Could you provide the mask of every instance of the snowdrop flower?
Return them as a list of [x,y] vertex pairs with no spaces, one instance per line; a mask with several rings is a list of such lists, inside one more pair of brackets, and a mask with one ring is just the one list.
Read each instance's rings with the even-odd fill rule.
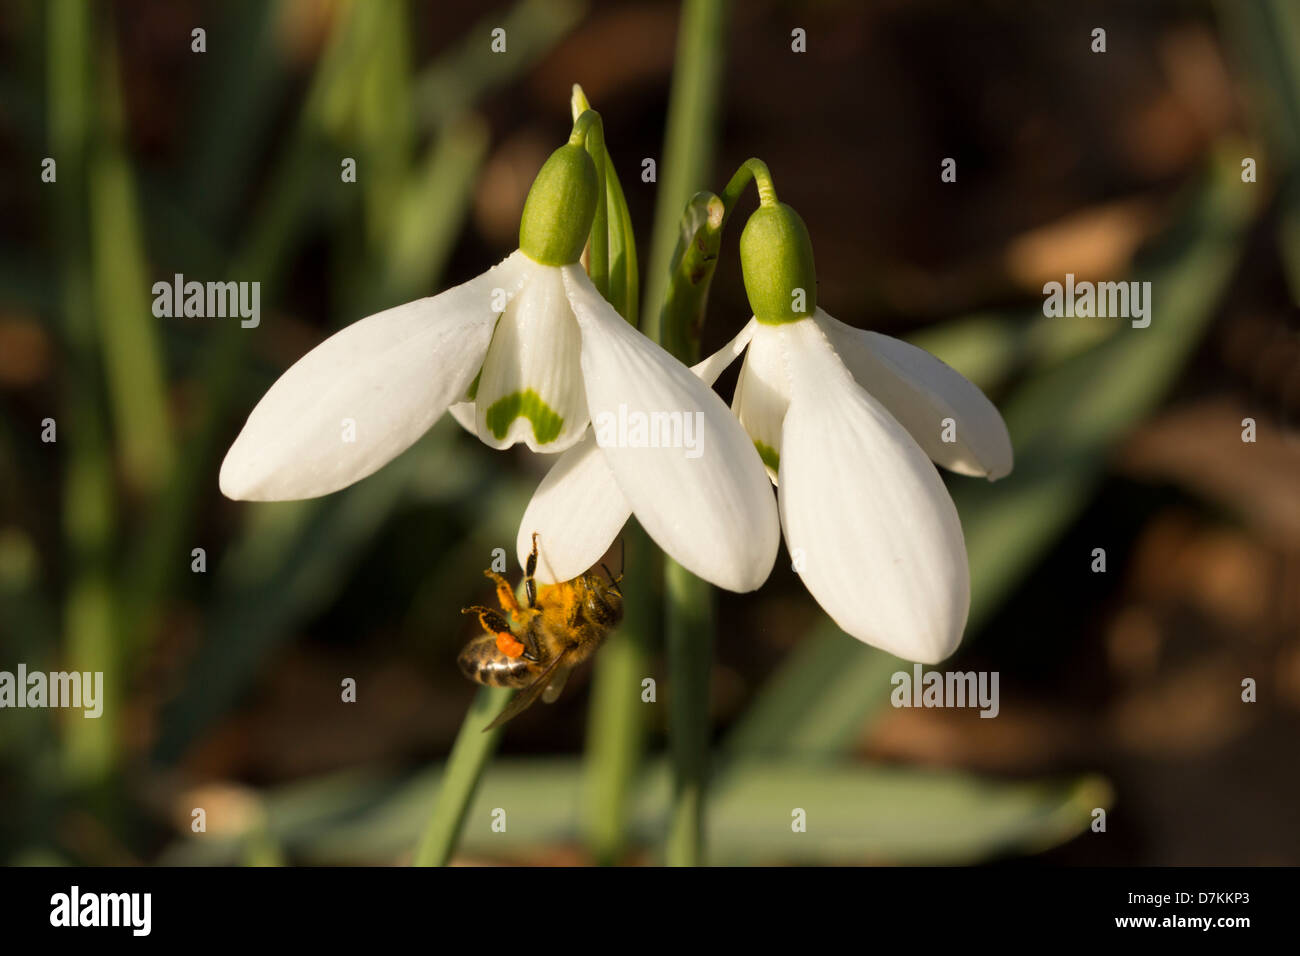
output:
[[[579,261],[592,224],[599,193],[595,166],[582,144],[597,115],[589,112],[577,121],[571,141],[548,158],[528,194],[521,221],[519,249],[485,274],[447,291],[364,318],[322,342],[285,372],[255,407],[220,468],[220,488],[227,498],[262,501],[304,499],[331,493],[373,473],[414,443],[454,403],[456,417],[490,447],[504,449],[522,441],[535,452],[559,453],[579,442],[602,412],[627,415],[675,414],[692,422],[696,454],[672,447],[604,447],[602,463],[617,480],[613,493],[632,510],[659,546],[696,574],[732,591],[752,591],[768,576],[779,544],[779,524],[758,453],[719,397],[669,354],[628,325],[595,289]],[[562,545],[562,528],[543,536],[543,551]]]
[[[818,309],[811,242],[801,218],[769,190],[740,237],[745,288],[755,316],[729,345],[694,369],[710,384],[742,351],[746,354],[732,405],[778,488],[781,523],[793,564],[809,591],[841,628],[858,639],[909,660],[932,664],[949,656],[959,645],[971,599],[964,539],[956,510],[931,460],[957,473],[998,479],[1011,471],[1013,454],[1007,430],[997,410],[977,387],[927,352],[896,339],[850,327]],[[601,553],[628,515],[610,489],[611,477],[586,441],[561,457],[530,502],[521,530],[559,525],[563,514],[594,497],[604,504],[587,512],[585,540],[573,542],[561,575]]]

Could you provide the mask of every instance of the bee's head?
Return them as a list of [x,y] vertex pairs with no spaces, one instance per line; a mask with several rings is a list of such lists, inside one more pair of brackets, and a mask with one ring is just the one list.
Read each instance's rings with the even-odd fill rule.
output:
[[596,623],[609,627],[614,627],[621,621],[623,614],[623,596],[618,586],[618,579],[613,578],[605,579],[595,574],[589,574],[584,577],[585,589],[584,604],[589,619]]

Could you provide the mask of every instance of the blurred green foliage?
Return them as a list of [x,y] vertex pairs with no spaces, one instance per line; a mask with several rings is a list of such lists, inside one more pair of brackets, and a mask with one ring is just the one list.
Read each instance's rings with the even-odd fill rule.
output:
[[[213,496],[220,437],[275,373],[248,352],[255,338],[229,323],[195,346],[150,320],[149,276],[176,271],[258,279],[270,303],[308,239],[323,231],[331,247],[330,298],[333,325],[435,289],[464,225],[471,188],[488,154],[489,128],[475,108],[488,93],[518,80],[582,19],[586,5],[568,0],[526,0],[474,28],[428,66],[413,65],[408,33],[412,10],[397,0],[340,4],[292,125],[280,130],[275,110],[293,80],[275,39],[290,3],[223,4],[197,118],[185,131],[185,176],[143,182],[127,141],[119,57],[106,8],[71,0],[24,6],[23,25],[42,57],[5,65],[0,82],[20,127],[58,158],[58,189],[51,189],[49,259],[9,248],[0,264],[0,293],[51,319],[60,357],[58,475],[41,471],[14,421],[0,421],[0,480],[13,515],[29,507],[44,479],[61,487],[60,553],[48,556],[20,526],[0,529],[0,611],[4,660],[106,672],[111,700],[137,693],[169,603],[195,586],[185,576],[192,541]],[[410,507],[471,508],[483,519],[471,530],[449,527],[410,614],[446,606],[447,577],[513,533],[530,489],[527,479],[449,450],[464,438],[446,421],[379,474],[324,500],[240,507],[241,524],[213,573],[193,656],[161,717],[151,753],[129,752],[123,709],[107,707],[101,720],[56,721],[48,712],[6,712],[0,750],[5,775],[0,851],[8,862],[103,860],[70,844],[60,831],[68,811],[92,813],[132,857],[149,852],[140,835],[157,815],[132,788],[140,769],[175,766],[253,683],[273,653],[338,595],[383,530]],[[1113,795],[1097,776],[1021,783],[862,765],[847,753],[887,697],[897,660],[862,646],[825,622],[797,646],[714,751],[719,762],[703,824],[714,862],[966,862],[1042,850],[1081,832]],[[1221,299],[1257,211],[1238,186],[1235,159],[1221,159],[1187,195],[1181,216],[1141,259],[1136,277],[1160,287],[1165,320],[1135,335],[1122,326],[1103,336],[1016,313],[970,315],[916,339],[999,395],[1018,452],[1015,474],[993,486],[954,480],[973,570],[973,634],[1082,510],[1099,482],[1107,450],[1163,396]],[[660,843],[675,814],[668,767],[640,761],[644,719],[617,693],[643,674],[659,624],[652,590],[598,662],[586,766],[572,759],[500,759],[487,772],[469,814],[516,805],[507,837],[473,827],[463,837],[466,854],[525,856],[583,840],[603,863]],[[259,793],[267,824],[233,836],[183,837],[161,855],[162,862],[379,862],[409,855],[442,779],[439,767],[406,779],[360,768]],[[711,170],[722,62],[709,42],[722,34],[722,4],[697,3],[682,33],[645,291],[647,330],[653,335],[668,272],[683,207]],[[1294,129],[1300,124],[1297,17],[1281,2],[1225,5]],[[612,290],[635,322],[639,280],[618,178],[610,176]],[[339,155],[356,156],[370,172],[350,199],[333,190]],[[508,29],[511,57],[489,56],[481,39],[493,25]],[[176,427],[173,396],[182,387],[195,404],[188,428]],[[628,531],[630,562],[653,564],[643,537]],[[808,811],[809,833],[791,838],[791,807]]]

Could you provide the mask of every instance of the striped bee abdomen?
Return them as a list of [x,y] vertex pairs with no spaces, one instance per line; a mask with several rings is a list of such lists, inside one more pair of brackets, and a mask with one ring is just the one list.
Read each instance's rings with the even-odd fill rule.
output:
[[490,635],[484,635],[471,641],[461,652],[458,658],[459,667],[468,679],[484,685],[500,687],[524,687],[530,682],[537,666],[524,657],[509,658],[499,650],[496,638]]

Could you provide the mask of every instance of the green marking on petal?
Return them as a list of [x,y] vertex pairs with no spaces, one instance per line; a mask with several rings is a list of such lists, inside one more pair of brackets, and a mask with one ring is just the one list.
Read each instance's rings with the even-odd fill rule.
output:
[[760,440],[755,439],[753,443],[764,465],[769,468],[774,472],[779,471],[779,466],[780,456],[778,451]]
[[565,420],[540,398],[533,388],[508,394],[495,402],[486,410],[486,423],[489,430],[499,440],[504,439],[512,423],[519,417],[524,417],[531,423],[535,440],[541,445],[556,440],[562,429]]

